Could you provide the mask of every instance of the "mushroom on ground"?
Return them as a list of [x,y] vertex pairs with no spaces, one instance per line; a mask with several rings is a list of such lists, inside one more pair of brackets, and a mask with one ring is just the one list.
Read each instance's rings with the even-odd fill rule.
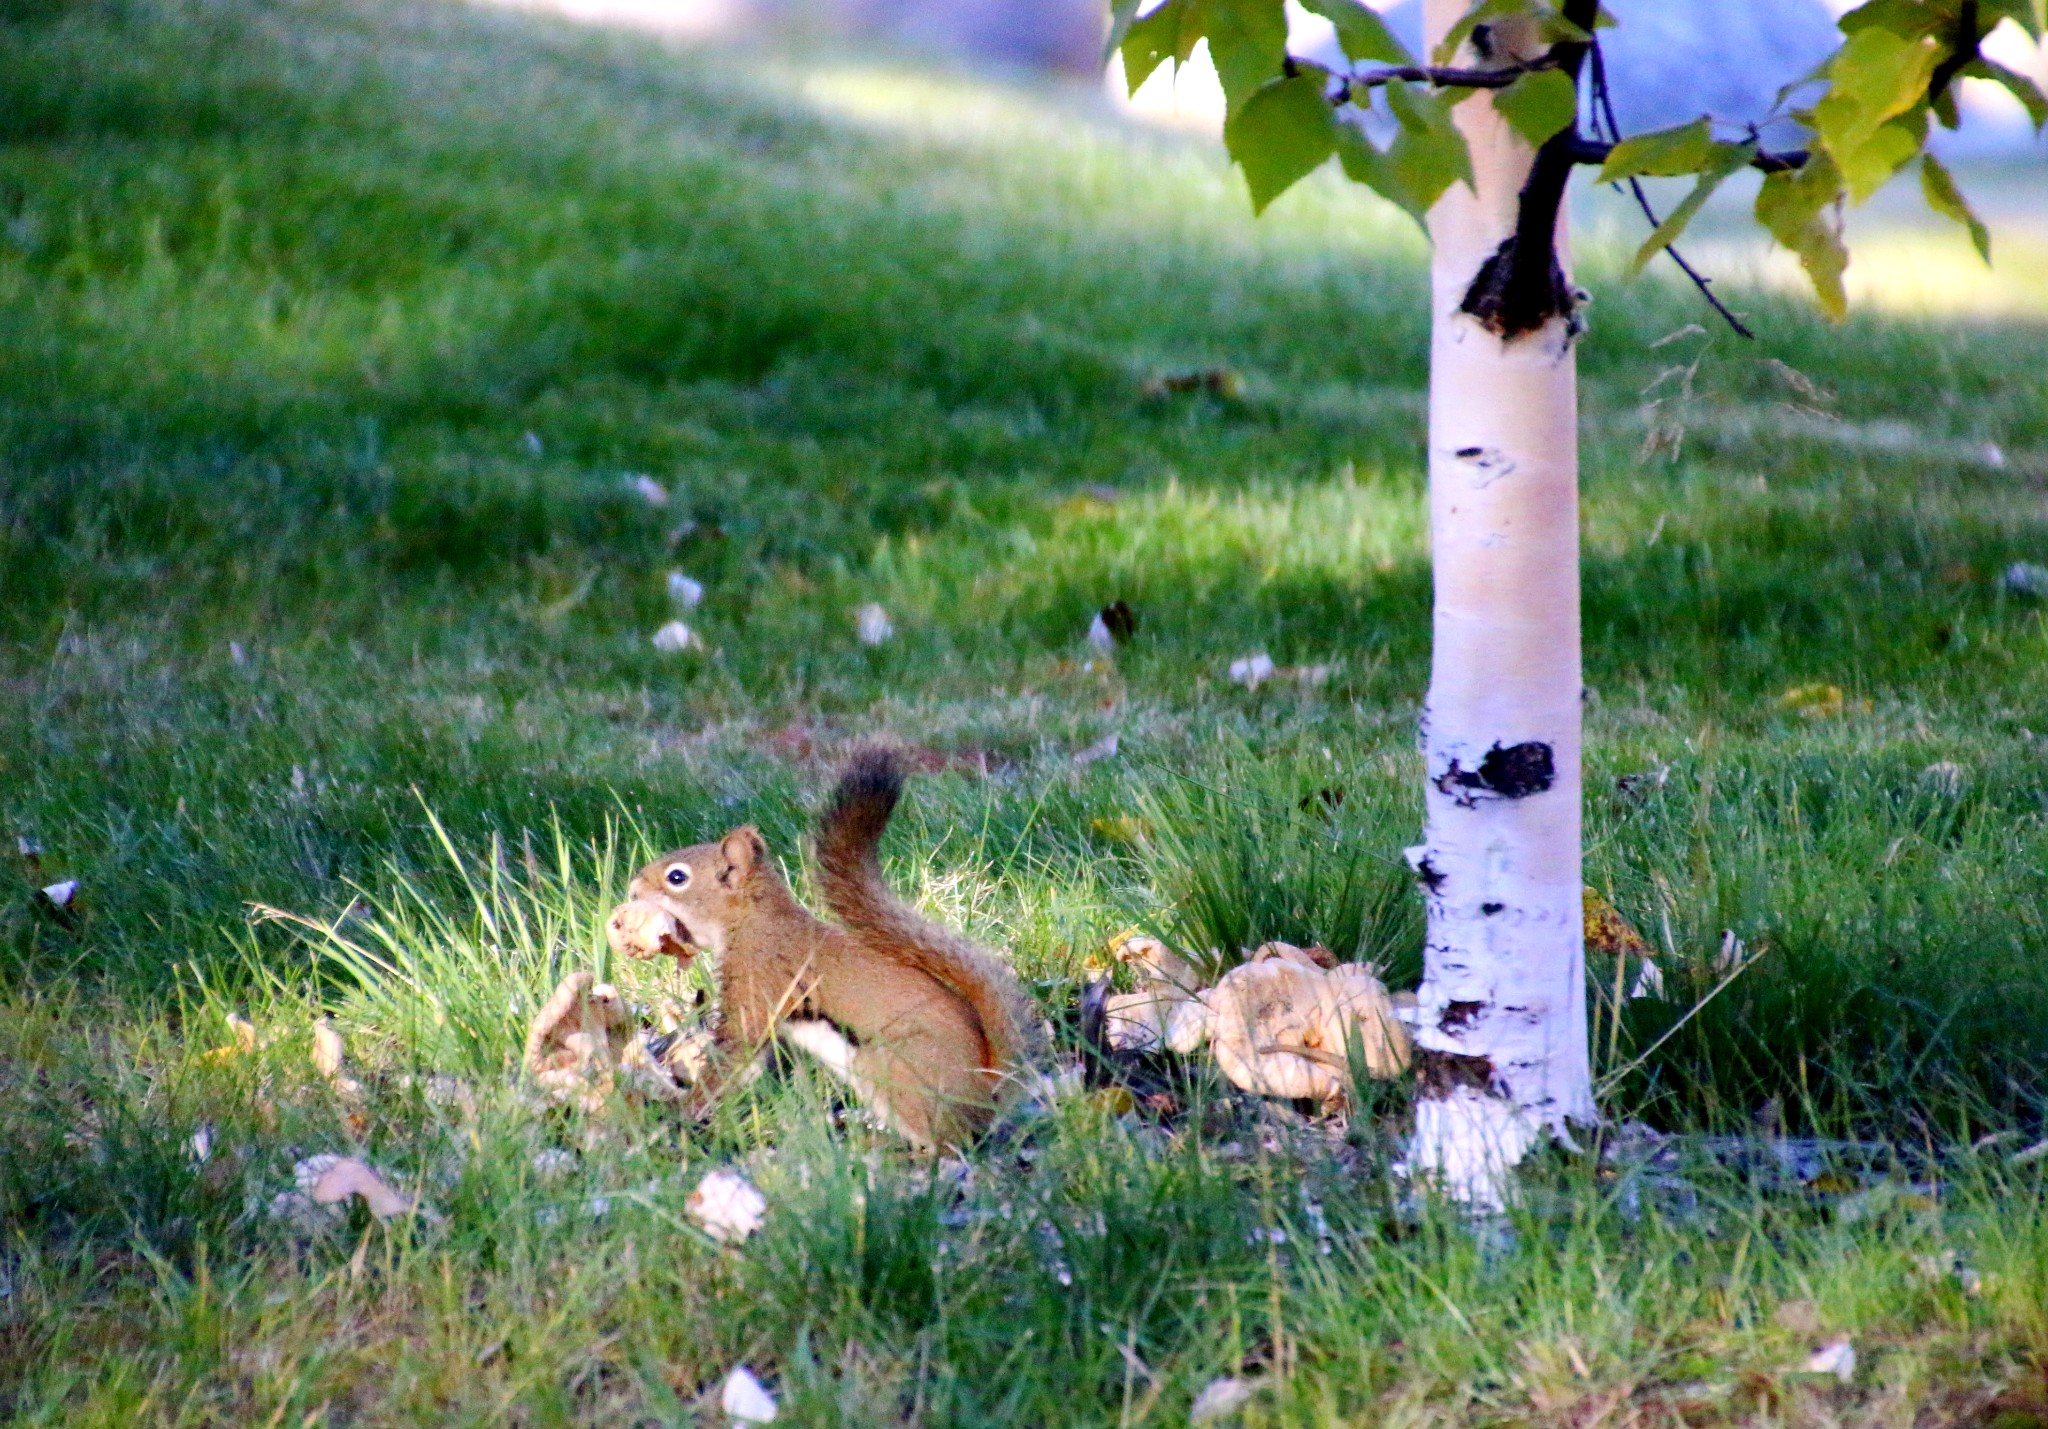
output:
[[573,1101],[585,1111],[599,1110],[615,1084],[617,1068],[628,1044],[639,1040],[631,1014],[613,986],[595,983],[590,971],[577,971],[565,976],[530,1025],[525,1052],[525,1067],[534,1080],[554,1101]]
[[679,921],[668,911],[656,904],[641,900],[630,900],[617,906],[609,916],[606,932],[611,947],[618,954],[641,962],[661,956],[670,956],[687,963],[697,952]]
[[1119,941],[1113,950],[1115,958],[1134,967],[1139,985],[1134,992],[1110,995],[1105,1001],[1105,1031],[1111,1049],[1131,1052],[1148,1051],[1163,1045],[1182,1055],[1196,1049],[1207,1038],[1211,1017],[1197,977],[1190,965],[1156,938],[1134,934]]
[[1389,1079],[1407,1068],[1411,1054],[1407,1032],[1397,1020],[1383,983],[1363,964],[1341,964],[1326,972],[1302,950],[1285,944],[1267,944],[1250,961],[1230,971],[1206,997],[1213,1016],[1211,1043],[1219,1067],[1237,1087],[1257,1095],[1312,1099],[1327,1105],[1341,1104],[1349,1095],[1352,1048],[1370,1076]]

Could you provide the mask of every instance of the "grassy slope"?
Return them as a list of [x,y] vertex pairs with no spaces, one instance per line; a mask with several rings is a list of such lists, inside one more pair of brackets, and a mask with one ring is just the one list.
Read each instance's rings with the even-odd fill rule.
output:
[[[1268,911],[1258,934],[1356,938],[1340,876],[1382,881],[1413,825],[1411,730],[1428,652],[1417,449],[1424,327],[1418,240],[1357,196],[1318,181],[1256,226],[1215,156],[1017,94],[844,66],[697,60],[460,9],[317,5],[15,4],[0,57],[0,822],[43,843],[41,867],[8,866],[0,936],[15,991],[3,1066],[54,1068],[9,1124],[14,1311],[39,1325],[4,1360],[18,1403],[46,1414],[298,1416],[325,1400],[375,1420],[522,1400],[532,1418],[660,1416],[741,1352],[773,1364],[815,1414],[961,1420],[1163,1413],[1244,1352],[1298,1365],[1293,1418],[1390,1401],[1420,1416],[1558,1413],[1616,1387],[1702,1383],[1713,1413],[1746,1413],[1736,1368],[1776,1372],[1790,1352],[1769,1306],[1817,1295],[1830,1322],[1898,1346],[1871,1410],[2038,1336],[2039,1183],[1956,1193],[1951,1214],[1843,1228],[1731,1188],[1720,1240],[1626,1224],[1611,1204],[1490,1264],[1457,1237],[1386,1240],[1366,1191],[1324,1188],[1352,1248],[1331,1262],[1247,1252],[1246,1230],[1304,1212],[1261,1175],[1193,1148],[1153,1162],[1075,1112],[1034,1174],[981,1195],[1040,1207],[1081,1293],[1053,1288],[1022,1211],[952,1268],[933,1269],[934,1204],[804,1131],[807,1104],[766,1103],[784,1159],[763,1172],[784,1211],[760,1256],[721,1259],[663,1229],[680,1201],[670,1133],[651,1126],[586,1154],[587,1189],[665,1188],[602,1224],[536,1225],[535,1206],[583,1202],[522,1172],[535,1128],[508,1106],[463,1129],[429,1107],[394,1106],[368,1134],[376,1154],[433,1176],[456,1229],[426,1242],[371,1238],[384,1272],[349,1278],[346,1243],[295,1252],[240,1216],[245,1195],[339,1133],[282,1047],[261,1083],[190,1059],[233,1002],[292,1017],[304,952],[271,927],[240,932],[246,900],[332,914],[360,883],[461,907],[420,798],[467,852],[555,827],[582,851],[624,810],[656,841],[752,817],[790,849],[819,774],[789,752],[869,729],[996,761],[1001,777],[926,779],[896,848],[930,900],[1015,949],[1057,1007],[1100,937],[1146,907],[1194,943],[1203,883]],[[2033,1126],[2048,1037],[2041,612],[1995,583],[2005,563],[2042,556],[2048,433],[2038,327],[1859,320],[1834,333],[1778,298],[1750,297],[1766,341],[1650,344],[1698,315],[1682,293],[1618,281],[1612,252],[1585,257],[1600,300],[1585,349],[1590,750],[1597,778],[1668,764],[1661,791],[1591,801],[1591,873],[1669,952],[1674,990],[1704,986],[1722,927],[1769,949],[1766,959],[1621,1088],[1617,1105],[1676,1124],[1744,1118],[1766,1096],[1832,1125]],[[581,952],[608,889],[580,852],[565,928],[504,978],[519,998]],[[1702,347],[1679,458],[1644,460],[1640,390]],[[653,651],[672,566],[706,582],[703,656]],[[1252,649],[1338,668],[1321,691],[1232,689],[1226,662]],[[1282,836],[1246,853],[1172,770],[1204,769]],[[1977,1302],[1913,1280],[1912,1257],[1954,1242],[2003,1278]],[[1112,597],[1139,610],[1142,638],[1111,672],[1083,664],[1087,614]],[[1147,376],[1220,364],[1243,376],[1243,400],[1146,396]],[[209,1178],[180,1149],[201,1116],[249,1154]],[[27,890],[57,876],[83,880],[82,929],[33,912]],[[1345,788],[1334,845],[1293,811],[1319,787]],[[868,599],[891,609],[897,640],[864,651],[849,612]],[[1843,712],[1808,718],[1779,697],[1814,681],[1843,688]],[[759,1122],[690,1142],[691,1165],[756,1146]],[[1616,1065],[1674,1014],[1638,1003],[1614,1044]],[[1114,730],[1125,754],[1074,776],[1065,755]],[[64,1140],[84,1094],[99,1108],[100,1150]],[[624,472],[651,472],[675,494],[656,510],[626,490]],[[114,1344],[153,1348],[120,1376],[86,1374]],[[1191,836],[1131,847],[1132,811]],[[1116,1345],[1126,1334],[1164,1386],[1154,1399]],[[1371,950],[1412,959],[1394,915]]]

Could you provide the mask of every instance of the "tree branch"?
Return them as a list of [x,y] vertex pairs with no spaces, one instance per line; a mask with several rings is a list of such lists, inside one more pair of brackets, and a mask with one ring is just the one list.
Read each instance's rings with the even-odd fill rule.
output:
[[1937,65],[1930,76],[1926,99],[1930,105],[1936,102],[1965,67],[1979,57],[1981,38],[1979,31],[1979,0],[1962,0],[1959,10],[1956,37],[1952,45],[1952,53]]
[[[1575,121],[1540,145],[1519,199],[1516,230],[1481,267],[1460,307],[1497,335],[1510,339],[1541,329],[1553,316],[1569,316],[1578,302],[1556,259],[1555,239],[1557,218],[1582,137]],[[1576,82],[1591,45],[1590,41],[1563,41],[1553,45],[1545,60]],[[1599,0],[1564,0],[1562,16],[1590,36],[1598,18]]]
[[1428,66],[1394,66],[1341,75],[1342,85],[1333,99],[1339,103],[1349,101],[1353,89],[1371,89],[1396,81],[1427,83],[1437,87],[1482,90],[1504,89],[1524,74],[1558,67],[1549,55],[1531,62],[1488,69]]

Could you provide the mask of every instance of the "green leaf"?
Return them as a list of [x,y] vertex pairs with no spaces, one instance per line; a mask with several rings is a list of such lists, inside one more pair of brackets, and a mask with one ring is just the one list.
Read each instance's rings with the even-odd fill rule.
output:
[[1853,33],[1828,64],[1828,90],[1814,107],[1814,124],[1821,142],[1842,162],[1864,146],[1888,120],[1924,103],[1926,89],[1941,49],[1932,40],[1904,38],[1875,24]]
[[1161,63],[1171,58],[1177,66],[1185,62],[1203,34],[1199,0],[1165,0],[1164,4],[1128,24],[1121,46],[1128,88],[1133,95]]
[[1354,63],[1382,63],[1392,65],[1413,65],[1413,58],[1374,10],[1356,0],[1300,0],[1304,9],[1329,21],[1334,25],[1339,45],[1346,57]]
[[1494,107],[1521,136],[1537,146],[1574,123],[1577,117],[1578,99],[1576,86],[1572,79],[1560,70],[1548,69],[1524,74],[1494,96]]
[[1715,146],[1707,119],[1703,117],[1691,123],[1632,137],[1617,144],[1609,154],[1597,176],[1597,182],[1605,183],[1636,176],[1672,176],[1700,172],[1712,162]]
[[2039,42],[2043,33],[2044,18],[2042,0],[1980,0],[1980,29],[1986,33],[2002,20],[2010,19],[2033,39]]
[[1414,203],[1425,213],[1452,183],[1462,181],[1470,188],[1475,181],[1468,148],[1451,115],[1453,97],[1431,92],[1397,80],[1385,87],[1390,109],[1401,126],[1388,155]]
[[1469,150],[1450,118],[1450,105],[1443,97],[1396,82],[1387,85],[1388,102],[1400,126],[1387,151],[1378,151],[1358,128],[1344,124],[1337,125],[1337,152],[1348,178],[1366,185],[1410,214],[1420,224],[1426,224],[1427,211],[1450,185],[1462,179],[1469,186],[1473,181]]
[[1947,2],[1930,4],[1925,0],[1870,0],[1840,16],[1838,27],[1844,34],[1852,35],[1873,27],[1885,30],[1900,38],[1911,40],[1953,31],[1960,18],[1959,5]]
[[1835,153],[1852,202],[1861,204],[1919,151],[1925,140],[1928,112],[1927,106],[1921,106],[1880,126],[1863,144],[1848,152]]
[[1226,113],[1233,113],[1264,85],[1281,77],[1286,56],[1287,24],[1282,0],[1202,0],[1210,51],[1226,100]]
[[1700,170],[1698,180],[1687,196],[1657,227],[1632,258],[1628,270],[1630,276],[1636,275],[1656,255],[1676,240],[1715,191],[1729,176],[1747,166],[1756,151],[1752,144],[1716,143],[1706,163]]
[[1800,168],[1768,174],[1759,190],[1754,212],[1759,223],[1799,259],[1814,287],[1820,307],[1832,320],[1839,321],[1846,315],[1846,298],[1841,279],[1849,259],[1838,229],[1823,218],[1823,211],[1842,196],[1843,179],[1827,150],[1815,149]]
[[1990,236],[1985,226],[1969,206],[1949,171],[1932,153],[1921,155],[1921,177],[1923,192],[1931,209],[1965,226],[1981,259],[1989,266],[1990,262]]
[[1102,62],[1106,65],[1110,59],[1120,51],[1131,27],[1135,23],[1142,0],[1111,0],[1111,23],[1102,53]]
[[1966,76],[1989,79],[2007,88],[2026,108],[2037,131],[2048,121],[2048,98],[2032,79],[2003,65],[1981,56],[1964,67],[1961,73]]
[[1324,94],[1324,75],[1319,71],[1271,81],[1256,91],[1225,122],[1224,139],[1230,155],[1243,169],[1255,211],[1263,211],[1276,197],[1327,160],[1336,148],[1338,124]]

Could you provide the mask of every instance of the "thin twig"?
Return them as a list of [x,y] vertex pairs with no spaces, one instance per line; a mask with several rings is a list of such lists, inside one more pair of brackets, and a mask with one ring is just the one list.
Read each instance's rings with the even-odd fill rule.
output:
[[[1755,335],[1712,291],[1711,280],[1694,269],[1672,244],[1665,244],[1664,251],[1713,309],[1742,338],[1754,340]],[[1596,122],[1604,122],[1611,140],[1620,141],[1620,129],[1614,114],[1606,79],[1603,54],[1596,38],[1591,49],[1593,96],[1597,107]],[[1638,205],[1654,231],[1662,222],[1650,203],[1639,178],[1631,176],[1626,182]]]
[[1421,82],[1439,87],[1474,89],[1503,89],[1525,74],[1556,67],[1547,55],[1531,62],[1486,69],[1410,65],[1394,66],[1340,75],[1344,85],[1336,97],[1339,103],[1347,101],[1351,88],[1370,89],[1396,81]]

